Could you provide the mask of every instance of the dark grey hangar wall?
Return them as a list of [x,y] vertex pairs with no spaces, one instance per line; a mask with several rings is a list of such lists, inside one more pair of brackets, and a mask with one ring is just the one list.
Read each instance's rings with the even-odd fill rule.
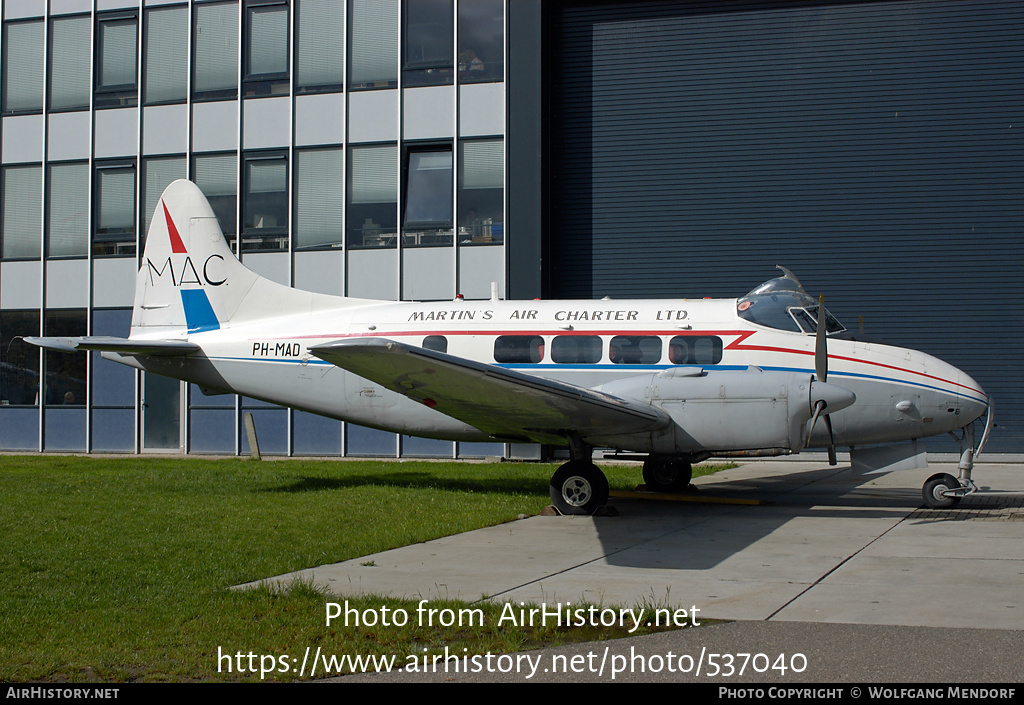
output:
[[[990,451],[1024,452],[1024,374],[1021,370],[1024,206],[1024,3],[924,1],[860,2],[715,2],[543,3],[540,39],[544,91],[537,106],[514,101],[531,97],[510,87],[510,132],[518,110],[544,115],[546,188],[539,211],[544,219],[542,294],[554,297],[738,296],[772,276],[776,263],[791,267],[811,294],[825,293],[828,307],[853,330],[862,315],[867,336],[930,352],[970,372],[995,399],[997,427]],[[931,450],[953,450],[953,444],[929,441]],[[516,197],[514,163],[509,195]]]

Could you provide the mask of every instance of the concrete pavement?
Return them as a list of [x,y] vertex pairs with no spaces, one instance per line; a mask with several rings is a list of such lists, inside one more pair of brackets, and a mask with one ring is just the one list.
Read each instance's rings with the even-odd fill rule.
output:
[[[858,476],[848,466],[830,467],[821,462],[755,462],[697,480],[701,497],[763,500],[761,505],[682,503],[612,497],[618,517],[536,517],[270,579],[278,583],[308,579],[340,595],[363,593],[418,598],[489,599],[550,605],[585,601],[602,605],[698,607],[701,619],[771,622],[775,627],[716,626],[720,633],[752,637],[775,629],[774,644],[787,633],[800,635],[794,648],[806,652],[815,625],[834,624],[834,629],[816,629],[823,641],[867,645],[861,670],[869,674],[878,657],[867,646],[882,638],[865,625],[888,629],[886,640],[897,644],[917,634],[959,634],[949,650],[967,657],[972,641],[982,644],[1011,640],[1016,648],[990,675],[1011,680],[1024,678],[1019,656],[1024,639],[1024,466],[980,463],[973,474],[982,491],[948,511],[923,510],[919,488],[931,473],[956,471],[955,466],[933,465],[927,469]],[[906,665],[907,680],[947,679],[920,673],[937,641]],[[643,644],[701,639],[702,629],[641,638]],[[970,681],[971,668],[951,663],[951,677]],[[804,680],[828,680],[827,672],[821,668]],[[906,658],[915,651],[904,645],[899,652]]]

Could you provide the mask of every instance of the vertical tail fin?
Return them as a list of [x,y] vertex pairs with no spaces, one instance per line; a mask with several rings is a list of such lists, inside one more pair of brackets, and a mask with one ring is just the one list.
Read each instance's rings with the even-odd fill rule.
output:
[[131,333],[157,333],[163,337],[215,330],[228,322],[259,276],[242,265],[228,247],[211,207],[198,187],[186,180],[178,180],[168,186],[158,202],[147,237],[142,263],[137,278]]
[[199,188],[188,180],[178,180],[168,186],[158,202],[147,238],[142,263],[137,277],[131,336],[150,338],[180,338],[190,334],[219,329],[228,325],[287,315],[308,315],[318,311],[381,303],[376,301],[318,294],[291,288],[261,277],[244,266],[233,254],[224,238],[213,210]]

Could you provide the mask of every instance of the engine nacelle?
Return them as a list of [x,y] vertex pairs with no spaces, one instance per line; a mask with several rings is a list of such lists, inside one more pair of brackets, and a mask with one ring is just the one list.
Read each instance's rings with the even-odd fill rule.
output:
[[[808,423],[813,414],[815,401],[826,399],[829,413],[852,404],[855,397],[848,390],[814,381],[812,374],[772,371],[751,367],[744,370],[709,371],[693,368],[672,368],[662,372],[621,379],[603,385],[597,390],[616,396],[642,400],[661,408],[671,417],[674,423],[662,431],[650,434],[650,447],[647,452],[670,455],[698,452],[758,451],[799,452],[807,443]],[[621,445],[636,448],[636,439],[632,438],[630,443]],[[610,445],[617,446],[614,438],[606,438]]]

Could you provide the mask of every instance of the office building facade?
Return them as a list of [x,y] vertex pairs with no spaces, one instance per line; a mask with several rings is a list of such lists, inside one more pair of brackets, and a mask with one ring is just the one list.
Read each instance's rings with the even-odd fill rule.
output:
[[1024,452],[1024,378],[1011,359],[1023,327],[1012,324],[1024,292],[1017,261],[1022,220],[1022,18],[1018,3],[878,2],[613,2],[492,0],[1,0],[3,81],[0,103],[0,450],[245,453],[244,413],[253,413],[263,452],[299,455],[472,457],[536,452],[497,444],[458,444],[396,436],[140,373],[92,355],[41,353],[19,339],[31,335],[126,335],[130,321],[135,277],[156,198],[174,178],[191,178],[205,191],[232,246],[247,266],[276,281],[317,292],[394,300],[487,299],[494,285],[507,298],[740,296],[784,265],[793,269],[852,328],[863,315],[867,334],[934,353],[972,373],[996,398],[1003,427],[992,443],[1001,452]]

